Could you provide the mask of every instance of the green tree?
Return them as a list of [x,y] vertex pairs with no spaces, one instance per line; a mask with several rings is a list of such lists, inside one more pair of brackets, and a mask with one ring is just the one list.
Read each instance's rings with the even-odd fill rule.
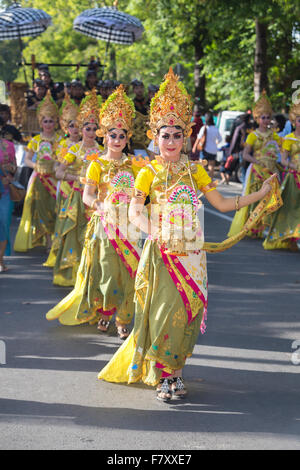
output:
[[[14,81],[18,74],[19,66],[18,64],[21,60],[21,52],[19,40],[4,40],[0,41],[0,80],[7,82]],[[4,9],[12,4],[12,0],[1,0],[0,5],[0,9]]]
[[[130,46],[112,45],[106,58],[105,76],[115,77],[126,84],[136,77],[144,80],[145,84],[154,83],[159,84],[170,66],[181,65],[182,77],[188,90],[198,102],[207,108],[222,109],[226,108],[245,109],[252,106],[254,100],[261,92],[262,88],[267,88],[271,98],[277,108],[284,106],[292,94],[291,85],[297,78],[299,59],[299,28],[300,6],[291,0],[271,0],[267,3],[256,0],[249,1],[243,0],[196,0],[192,1],[180,0],[119,0],[118,5],[119,10],[135,15],[142,21],[145,28],[143,39]],[[86,0],[55,0],[51,3],[47,0],[24,0],[23,5],[44,9],[52,16],[53,24],[40,36],[34,39],[26,38],[25,58],[28,63],[34,53],[37,62],[80,63],[88,62],[91,56],[98,56],[103,63],[105,59],[106,43],[85,36],[73,30],[73,21],[77,15],[87,8],[92,8],[97,3]],[[53,79],[64,80],[73,78],[77,73],[75,68],[52,68]],[[79,78],[84,79],[86,68],[81,67],[78,72]],[[107,0],[101,4],[111,5],[113,0]],[[23,76],[20,69],[18,79],[22,80]]]

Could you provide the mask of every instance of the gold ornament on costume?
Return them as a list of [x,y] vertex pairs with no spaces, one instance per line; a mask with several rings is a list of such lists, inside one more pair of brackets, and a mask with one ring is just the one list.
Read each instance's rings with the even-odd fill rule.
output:
[[271,103],[267,95],[265,90],[264,89],[260,97],[256,102],[253,109],[253,116],[256,122],[258,122],[259,118],[263,115],[268,115],[271,117],[273,113]]
[[295,125],[295,123],[297,116],[300,116],[300,99],[299,102],[294,104],[293,105],[290,109],[289,114],[289,118],[292,124]]
[[95,124],[99,127],[99,109],[102,103],[102,99],[97,93],[96,87],[82,100],[79,108],[79,112],[77,116],[77,124],[80,129],[82,129],[84,125],[88,123],[91,124]]
[[104,137],[107,132],[112,128],[121,129],[125,129],[128,133],[128,137],[132,136],[131,135],[132,122],[135,115],[135,110],[133,101],[129,98],[125,92],[123,85],[121,84],[109,97],[102,106],[99,113],[100,127],[96,134],[100,137]]
[[165,76],[165,80],[160,86],[159,90],[151,100],[150,111],[150,131],[146,132],[150,139],[154,139],[162,126],[180,126],[183,130],[185,138],[190,136],[193,124],[191,121],[193,106],[193,102],[190,96],[187,92],[183,84],[179,81],[179,77],[174,74],[174,73],[171,67]]
[[49,89],[44,99],[41,102],[37,109],[37,115],[40,126],[44,118],[50,118],[54,120],[56,122],[58,118],[59,114],[59,110],[58,107],[53,99],[51,95],[51,91]]
[[68,131],[68,127],[71,121],[76,121],[77,116],[79,111],[79,108],[70,97],[68,93],[65,93],[65,97],[60,110],[60,118],[59,120],[61,128],[66,135]]

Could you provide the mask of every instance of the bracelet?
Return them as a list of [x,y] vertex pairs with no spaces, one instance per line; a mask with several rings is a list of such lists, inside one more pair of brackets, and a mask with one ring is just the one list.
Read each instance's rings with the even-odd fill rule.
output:
[[237,211],[239,210],[239,206],[240,196],[236,196],[235,201],[235,210]]
[[94,209],[96,208],[94,207],[96,203],[100,202],[100,200],[101,199],[98,198],[94,199],[94,200],[91,205],[91,208]]

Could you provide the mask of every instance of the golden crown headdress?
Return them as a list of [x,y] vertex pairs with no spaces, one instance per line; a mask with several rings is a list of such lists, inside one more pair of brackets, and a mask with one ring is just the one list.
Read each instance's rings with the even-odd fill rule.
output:
[[40,126],[41,124],[43,119],[46,118],[51,118],[55,121],[57,121],[59,114],[59,110],[57,105],[52,97],[51,92],[52,91],[48,90],[44,99],[42,100],[37,109],[37,115]]
[[128,136],[130,137],[133,120],[135,116],[135,109],[133,101],[129,98],[125,92],[123,85],[121,84],[109,97],[102,106],[99,113],[100,124],[100,128],[97,132],[98,137],[103,137],[110,129],[115,128],[120,129],[124,129],[128,132]]
[[265,114],[271,116],[273,112],[271,103],[266,93],[266,90],[263,90],[261,95],[259,99],[256,102],[253,108],[253,116],[256,122],[257,121],[258,121],[260,117],[261,116]]
[[99,109],[102,103],[102,100],[101,96],[97,95],[97,91],[95,87],[81,102],[78,113],[77,118],[77,124],[80,129],[87,123],[94,123],[99,125]]
[[292,124],[295,125],[295,123],[297,116],[300,116],[300,96],[297,101],[299,102],[294,104],[293,105],[290,109],[289,114],[289,118]]
[[67,133],[68,129],[68,127],[71,121],[76,121],[79,110],[79,108],[76,104],[70,97],[68,93],[65,93],[65,97],[61,107],[60,110],[60,116],[59,120],[61,128],[64,132],[65,133]]
[[192,124],[191,120],[193,107],[193,102],[191,97],[187,92],[183,84],[179,81],[179,77],[175,74],[170,66],[169,72],[164,76],[164,81],[160,86],[159,90],[152,99],[150,107],[150,131],[147,132],[148,137],[151,139],[155,138],[159,129],[163,126],[180,126],[183,130],[185,137],[188,137],[191,133]]

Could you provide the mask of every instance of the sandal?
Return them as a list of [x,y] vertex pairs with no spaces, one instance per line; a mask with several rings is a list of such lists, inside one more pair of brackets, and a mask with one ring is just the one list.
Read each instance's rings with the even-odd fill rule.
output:
[[108,330],[110,323],[110,322],[105,320],[102,318],[101,318],[98,323],[97,329],[102,332],[106,333]]
[[125,340],[129,335],[129,331],[128,328],[122,325],[116,325],[118,335],[121,340]]
[[187,393],[182,377],[174,377],[172,380],[171,393],[172,391],[172,398],[177,399],[182,399],[186,397]]
[[166,379],[168,378],[164,378],[160,380],[158,388],[156,390],[156,396],[157,400],[162,401],[166,403],[169,402],[172,397],[172,393],[170,387],[171,383],[172,385],[172,380]]

